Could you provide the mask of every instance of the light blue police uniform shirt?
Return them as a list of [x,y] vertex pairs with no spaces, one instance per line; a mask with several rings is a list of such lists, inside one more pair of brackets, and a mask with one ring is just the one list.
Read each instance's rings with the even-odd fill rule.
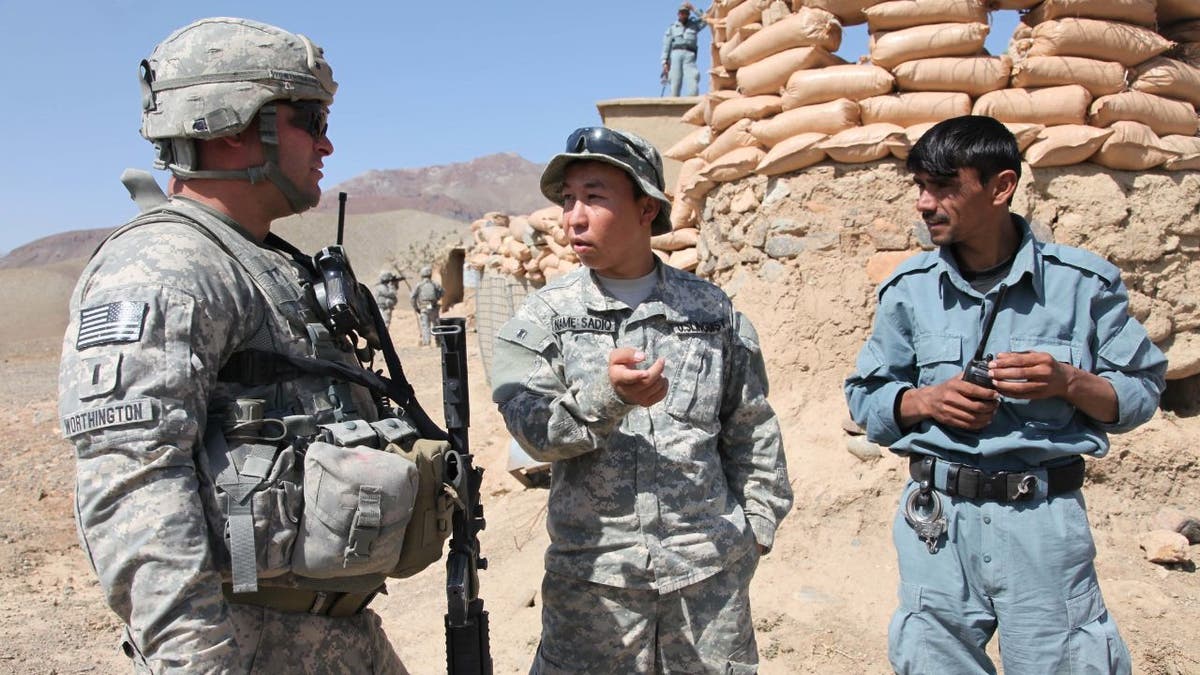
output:
[[[855,372],[845,381],[845,391],[853,419],[867,430],[868,439],[900,453],[921,453],[990,470],[1022,469],[1079,454],[1103,456],[1109,448],[1107,431],[1127,431],[1151,418],[1164,386],[1165,356],[1151,341],[1142,325],[1129,315],[1127,293],[1116,266],[1082,249],[1037,241],[1023,218],[1012,216],[1023,237],[1007,277],[984,297],[964,280],[948,246],[907,259],[878,289],[879,303],[871,336],[858,355]],[[1109,380],[1117,394],[1119,418],[1109,425],[1090,418],[1063,399],[1023,400],[1003,398],[993,422],[979,431],[951,428],[927,419],[903,430],[894,417],[896,398],[903,389],[933,385],[960,375],[980,344],[985,309],[995,302],[1001,284],[1009,286],[986,345],[985,353],[1040,351]]]
[[664,35],[662,60],[665,64],[669,60],[671,49],[679,47],[686,48],[692,51],[696,51],[698,47],[698,34],[706,25],[702,20],[690,15],[685,25],[678,21],[672,22]]

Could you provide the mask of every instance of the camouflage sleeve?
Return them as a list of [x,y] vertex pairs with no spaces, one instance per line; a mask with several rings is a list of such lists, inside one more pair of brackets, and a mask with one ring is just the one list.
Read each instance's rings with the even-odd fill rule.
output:
[[735,328],[728,379],[722,400],[720,441],[725,473],[731,490],[741,502],[758,543],[769,549],[773,544],[775,529],[792,507],[793,498],[778,419],[767,400],[768,380],[757,334],[749,319],[739,313],[734,313]]
[[154,671],[229,672],[240,667],[230,661],[235,654],[235,638],[210,548],[194,454],[207,408],[206,401],[236,317],[251,324],[252,313],[229,298],[215,298],[205,294],[222,293],[228,281],[203,277],[201,260],[223,257],[212,245],[189,236],[162,236],[155,243],[135,231],[111,241],[86,271],[73,298],[60,371],[60,412],[64,436],[74,443],[77,457],[76,514],[82,545],[98,577],[108,603],[127,626],[135,645]]
[[493,395],[510,433],[530,456],[540,461],[556,461],[571,458],[600,448],[628,411],[635,407],[619,398],[607,378],[599,376],[576,382],[566,381],[560,352],[551,332],[533,316],[521,312],[503,326],[495,341],[492,377]]

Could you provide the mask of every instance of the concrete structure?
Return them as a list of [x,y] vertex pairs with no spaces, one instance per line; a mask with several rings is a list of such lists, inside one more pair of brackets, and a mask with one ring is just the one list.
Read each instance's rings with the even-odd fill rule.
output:
[[[682,115],[702,100],[701,96],[691,97],[636,98],[615,99],[600,101],[596,105],[603,124],[614,129],[633,132],[647,139],[662,153],[696,128],[681,121]],[[665,186],[668,192],[674,191],[681,162],[664,157]]]

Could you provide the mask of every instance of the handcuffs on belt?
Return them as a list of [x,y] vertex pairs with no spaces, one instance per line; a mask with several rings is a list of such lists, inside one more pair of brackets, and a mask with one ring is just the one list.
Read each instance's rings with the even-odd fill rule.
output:
[[[940,496],[933,490],[931,480],[921,481],[919,489],[912,491],[904,504],[903,514],[906,521],[913,529],[919,538],[926,543],[928,549],[931,554],[936,553],[937,541],[941,535],[947,532],[947,521],[943,514],[943,508]],[[926,507],[930,508],[928,514],[923,514],[920,510]]]

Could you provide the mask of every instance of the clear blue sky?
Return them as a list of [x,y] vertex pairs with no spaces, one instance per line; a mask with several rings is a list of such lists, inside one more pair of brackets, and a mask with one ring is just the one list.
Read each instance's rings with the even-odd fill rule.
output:
[[[330,120],[335,152],[326,163],[325,189],[371,169],[406,168],[463,161],[498,152],[515,152],[533,161],[546,162],[572,128],[600,121],[594,103],[609,98],[658,96],[661,37],[679,5],[670,0],[609,0],[605,2],[398,2],[210,1],[203,3],[121,0],[0,0],[0,43],[3,47],[4,134],[8,147],[0,173],[0,253],[57,231],[115,226],[136,212],[117,178],[125,167],[150,168],[153,147],[139,136],[138,63],[171,31],[203,16],[245,16],[307,35],[324,48],[340,86]],[[1002,53],[1016,19],[1015,12],[995,13],[989,50]],[[841,55],[851,60],[866,52],[865,27],[847,28]],[[708,32],[702,38],[701,69],[708,69]]]

